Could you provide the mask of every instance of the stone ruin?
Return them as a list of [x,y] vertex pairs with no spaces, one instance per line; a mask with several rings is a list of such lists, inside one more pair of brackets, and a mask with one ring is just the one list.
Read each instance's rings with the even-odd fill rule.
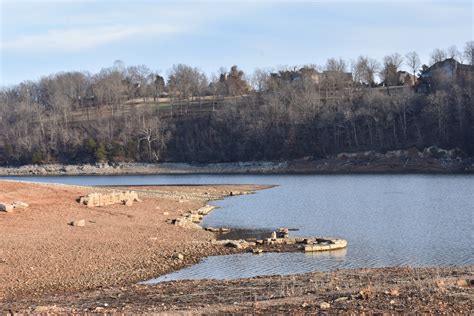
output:
[[134,191],[119,191],[121,192],[99,193],[95,192],[79,198],[79,203],[85,205],[89,207],[99,207],[108,205],[119,204],[123,204],[128,206],[132,206],[134,202],[142,202],[138,197],[138,193]]
[[175,219],[170,220],[170,223],[174,224],[174,225],[186,228],[198,229],[202,229],[202,228],[199,224],[205,215],[207,215],[215,209],[216,207],[211,205],[207,205],[195,210],[193,210],[182,216]]

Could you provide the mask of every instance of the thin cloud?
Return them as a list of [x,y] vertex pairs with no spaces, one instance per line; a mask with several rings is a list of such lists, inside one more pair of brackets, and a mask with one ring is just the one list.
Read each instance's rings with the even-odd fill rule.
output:
[[73,1],[68,3],[60,1],[58,6],[49,1],[41,6],[33,5],[25,6],[22,2],[12,3],[2,7],[2,37],[0,46],[3,50],[11,52],[24,52],[32,50],[36,52],[72,52],[84,49],[97,47],[115,42],[137,38],[154,39],[170,35],[195,33],[214,21],[231,17],[242,12],[241,8],[235,4],[217,7],[209,3],[197,4],[191,1],[188,5],[166,3],[162,5],[146,2],[137,5],[124,2],[118,2],[113,6],[108,6],[103,2],[90,1],[92,5],[84,5],[84,1]]
[[38,34],[21,36],[12,40],[3,43],[2,49],[9,50],[24,50],[33,49],[36,51],[49,51],[53,50],[68,51],[74,51],[87,48],[91,48],[106,44],[139,36],[147,35],[156,37],[178,33],[184,31],[177,26],[165,25],[155,25],[153,26],[110,26],[95,28],[83,29],[85,28],[57,29],[49,30],[43,33]]

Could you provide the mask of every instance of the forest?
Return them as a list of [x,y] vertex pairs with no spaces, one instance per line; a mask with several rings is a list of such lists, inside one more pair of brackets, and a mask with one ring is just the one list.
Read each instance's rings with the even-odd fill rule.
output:
[[446,50],[434,49],[428,65],[422,64],[416,52],[386,55],[381,61],[362,55],[349,62],[331,57],[324,66],[306,65],[275,70],[257,69],[251,74],[246,74],[236,66],[220,69],[217,75],[208,76],[198,68],[181,64],[174,65],[165,77],[143,65],[126,67],[122,61],[117,61],[110,67],[93,74],[85,72],[60,72],[40,79],[0,88],[0,165],[17,166],[27,164],[61,163],[72,164],[107,162],[186,162],[195,163],[298,159],[305,157],[316,159],[346,152],[373,150],[380,152],[415,147],[420,149],[434,145],[447,149],[457,148],[467,156],[474,156],[473,55],[474,45],[471,40],[461,52],[453,46]]

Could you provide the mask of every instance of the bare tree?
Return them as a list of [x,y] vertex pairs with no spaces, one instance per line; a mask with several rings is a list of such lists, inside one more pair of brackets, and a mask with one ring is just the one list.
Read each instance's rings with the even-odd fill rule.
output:
[[474,41],[470,41],[466,43],[464,50],[464,57],[468,64],[469,64],[472,66],[474,66]]
[[446,59],[447,57],[447,53],[443,50],[438,48],[434,50],[431,55],[431,59],[430,61],[431,65],[436,64],[434,63],[440,62]]
[[[172,103],[174,102],[173,100],[180,100],[185,101],[185,113],[187,114],[189,106],[193,100],[195,96],[199,95],[199,93],[204,91],[202,86],[207,84],[207,79],[204,73],[195,68],[183,64],[179,64],[173,66],[169,73],[168,84],[169,91],[172,99]],[[181,114],[183,114],[183,106],[181,106]]]
[[357,60],[353,64],[352,69],[355,81],[371,86],[375,84],[375,75],[380,69],[380,63],[375,59],[364,56],[359,56]]
[[347,67],[346,63],[343,59],[339,58],[340,59],[333,58],[329,58],[326,63],[325,69],[327,70],[325,71],[343,72],[346,72]]
[[150,126],[146,126],[141,130],[139,135],[141,136],[138,141],[138,147],[142,141],[146,141],[148,153],[148,160],[151,162],[153,159],[154,154],[152,150],[152,143],[158,141],[158,137],[154,128]]
[[382,70],[380,74],[383,81],[386,86],[393,86],[398,85],[399,81],[399,76],[398,72],[399,68],[403,62],[403,57],[398,53],[394,53],[391,55],[385,56],[383,62],[383,66]]
[[267,89],[268,82],[269,76],[269,72],[265,70],[257,68],[254,72],[251,80],[253,88],[258,92],[262,92]]
[[453,45],[449,47],[446,52],[448,58],[452,58],[462,63],[463,59],[463,55],[462,54],[457,48],[455,45]]
[[144,102],[146,103],[147,97],[149,92],[151,92],[150,85],[154,85],[150,75],[152,74],[150,70],[147,66],[143,65],[137,66],[131,66],[127,68],[127,80],[129,84],[129,88],[131,91],[134,97],[142,97]]
[[414,51],[410,52],[405,55],[406,62],[406,64],[413,72],[413,76],[414,80],[413,81],[413,86],[416,82],[416,73],[419,68],[420,68],[421,64],[420,58],[419,58],[418,54]]

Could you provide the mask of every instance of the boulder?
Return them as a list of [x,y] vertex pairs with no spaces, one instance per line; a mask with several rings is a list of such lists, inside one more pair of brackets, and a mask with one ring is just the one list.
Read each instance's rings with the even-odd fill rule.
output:
[[281,228],[276,231],[276,237],[279,238],[288,238],[289,234],[289,232],[288,228]]
[[21,201],[16,201],[12,203],[12,207],[15,208],[21,208],[21,209],[29,207],[30,206],[26,203]]
[[177,226],[185,228],[194,229],[201,229],[201,226],[185,218],[176,218],[172,223]]
[[249,246],[248,243],[242,240],[230,240],[224,245],[227,247],[239,249],[244,249],[248,247]]
[[196,213],[202,215],[208,215],[211,211],[215,209],[217,207],[210,205],[206,205],[206,206],[199,208]]
[[14,207],[10,204],[2,203],[0,203],[0,211],[7,212],[13,212]]

